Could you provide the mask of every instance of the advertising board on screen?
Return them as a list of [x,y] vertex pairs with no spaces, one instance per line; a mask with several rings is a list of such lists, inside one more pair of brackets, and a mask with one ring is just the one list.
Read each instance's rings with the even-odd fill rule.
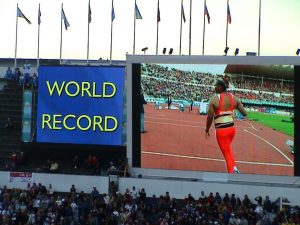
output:
[[122,145],[122,139],[123,96],[125,69],[124,67],[92,67],[64,66],[60,67],[42,66],[39,70],[38,99],[37,128],[37,142],[80,144],[109,145]]
[[[212,63],[208,64],[156,63],[141,63],[133,68],[133,93],[137,94],[134,89],[138,89],[142,100],[136,100],[132,97],[134,115],[140,114],[140,120],[133,127],[134,138],[139,137],[139,141],[133,140],[133,163],[142,168],[176,170],[186,170],[216,172],[252,174],[279,175],[293,176],[295,152],[294,139],[294,71],[295,65],[262,64],[222,64]],[[224,81],[227,88],[225,96],[222,101],[215,85],[220,80]],[[226,121],[221,123],[223,127],[219,127],[219,118],[224,116],[217,114],[221,103],[224,108]],[[241,103],[248,116],[243,115],[237,102]],[[207,126],[209,115],[213,115],[211,126]],[[235,108],[231,114],[231,107],[227,108],[226,103]],[[140,149],[140,156],[138,160],[135,155]],[[233,102],[229,99],[233,96]],[[211,128],[206,131],[207,127]]]

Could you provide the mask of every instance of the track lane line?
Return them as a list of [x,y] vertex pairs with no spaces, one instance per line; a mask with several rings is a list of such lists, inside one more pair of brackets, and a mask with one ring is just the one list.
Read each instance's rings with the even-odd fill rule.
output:
[[244,129],[244,131],[258,138],[268,144],[273,148],[279,153],[288,161],[289,161],[292,166],[294,166],[294,162],[287,156],[278,148],[268,141],[258,135],[255,134],[251,132],[246,129]]
[[[199,160],[214,161],[226,163],[224,159],[220,159],[204,157],[193,156],[174,154],[168,153],[154,152],[146,151],[142,151],[143,154],[157,155],[164,156],[181,158],[194,159]],[[275,166],[288,167],[292,167],[294,166],[289,164],[273,163],[263,162],[247,161],[237,160],[236,162],[241,164],[245,164],[262,165]]]

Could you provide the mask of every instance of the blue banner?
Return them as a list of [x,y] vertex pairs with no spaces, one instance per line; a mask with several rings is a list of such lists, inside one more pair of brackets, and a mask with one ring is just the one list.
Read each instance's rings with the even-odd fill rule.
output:
[[123,97],[125,71],[125,67],[97,67],[75,66],[66,66],[60,67],[43,66],[39,67],[38,98],[37,129],[37,142],[61,143],[84,144],[111,145],[122,145],[122,131]]

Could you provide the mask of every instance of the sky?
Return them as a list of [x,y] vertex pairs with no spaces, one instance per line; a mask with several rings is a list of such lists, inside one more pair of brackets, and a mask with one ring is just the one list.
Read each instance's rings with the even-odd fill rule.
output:
[[[19,18],[18,29],[18,58],[37,58],[37,23],[38,5],[40,2],[42,16],[40,46],[40,58],[59,58],[60,44],[60,33],[61,3],[64,3],[64,10],[70,24],[67,31],[63,29],[63,50],[62,57],[66,59],[86,59],[87,47],[88,0],[0,0],[0,26],[2,30],[0,37],[0,58],[14,58],[16,21],[16,4],[18,3],[21,10],[32,23],[30,26],[24,19]],[[294,56],[296,51],[300,46],[300,0],[262,0],[261,35],[261,55],[270,56]],[[229,2],[232,19],[232,23],[228,25],[228,42],[229,50],[228,55],[233,55],[235,48],[240,48],[240,55],[244,55],[248,51],[257,52],[258,34],[258,24],[259,0],[230,0]],[[92,20],[90,27],[90,59],[109,58],[110,48],[111,18],[111,0],[91,0]],[[113,25],[113,48],[112,59],[126,59],[126,53],[132,54],[133,46],[134,0],[114,0],[115,18]],[[160,0],[160,9],[161,21],[159,25],[159,55],[164,47],[174,49],[173,54],[179,54],[179,45],[181,10],[181,0]],[[226,8],[227,0],[207,0],[207,5],[211,20],[211,24],[206,24],[205,41],[205,55],[224,55],[226,28]],[[156,48],[156,32],[157,0],[135,0],[144,19],[136,21],[136,54],[144,54],[141,50],[144,46],[149,48],[146,54],[155,54]],[[203,17],[203,0],[192,0],[192,55],[202,55]],[[182,29],[182,54],[188,55],[189,49],[189,24],[190,0],[183,0],[185,15],[187,20]]]

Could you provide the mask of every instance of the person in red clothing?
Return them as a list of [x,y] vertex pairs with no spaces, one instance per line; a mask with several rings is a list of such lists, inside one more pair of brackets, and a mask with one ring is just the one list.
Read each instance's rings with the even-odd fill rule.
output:
[[215,90],[216,94],[212,97],[208,107],[208,111],[206,127],[205,134],[207,139],[209,135],[209,130],[214,120],[216,131],[216,136],[218,144],[221,150],[226,162],[227,170],[230,173],[240,173],[236,165],[233,152],[231,146],[231,144],[234,138],[236,131],[233,118],[234,110],[237,109],[244,117],[248,115],[247,114],[240,100],[227,91],[229,85],[228,80],[218,80],[215,86]]

